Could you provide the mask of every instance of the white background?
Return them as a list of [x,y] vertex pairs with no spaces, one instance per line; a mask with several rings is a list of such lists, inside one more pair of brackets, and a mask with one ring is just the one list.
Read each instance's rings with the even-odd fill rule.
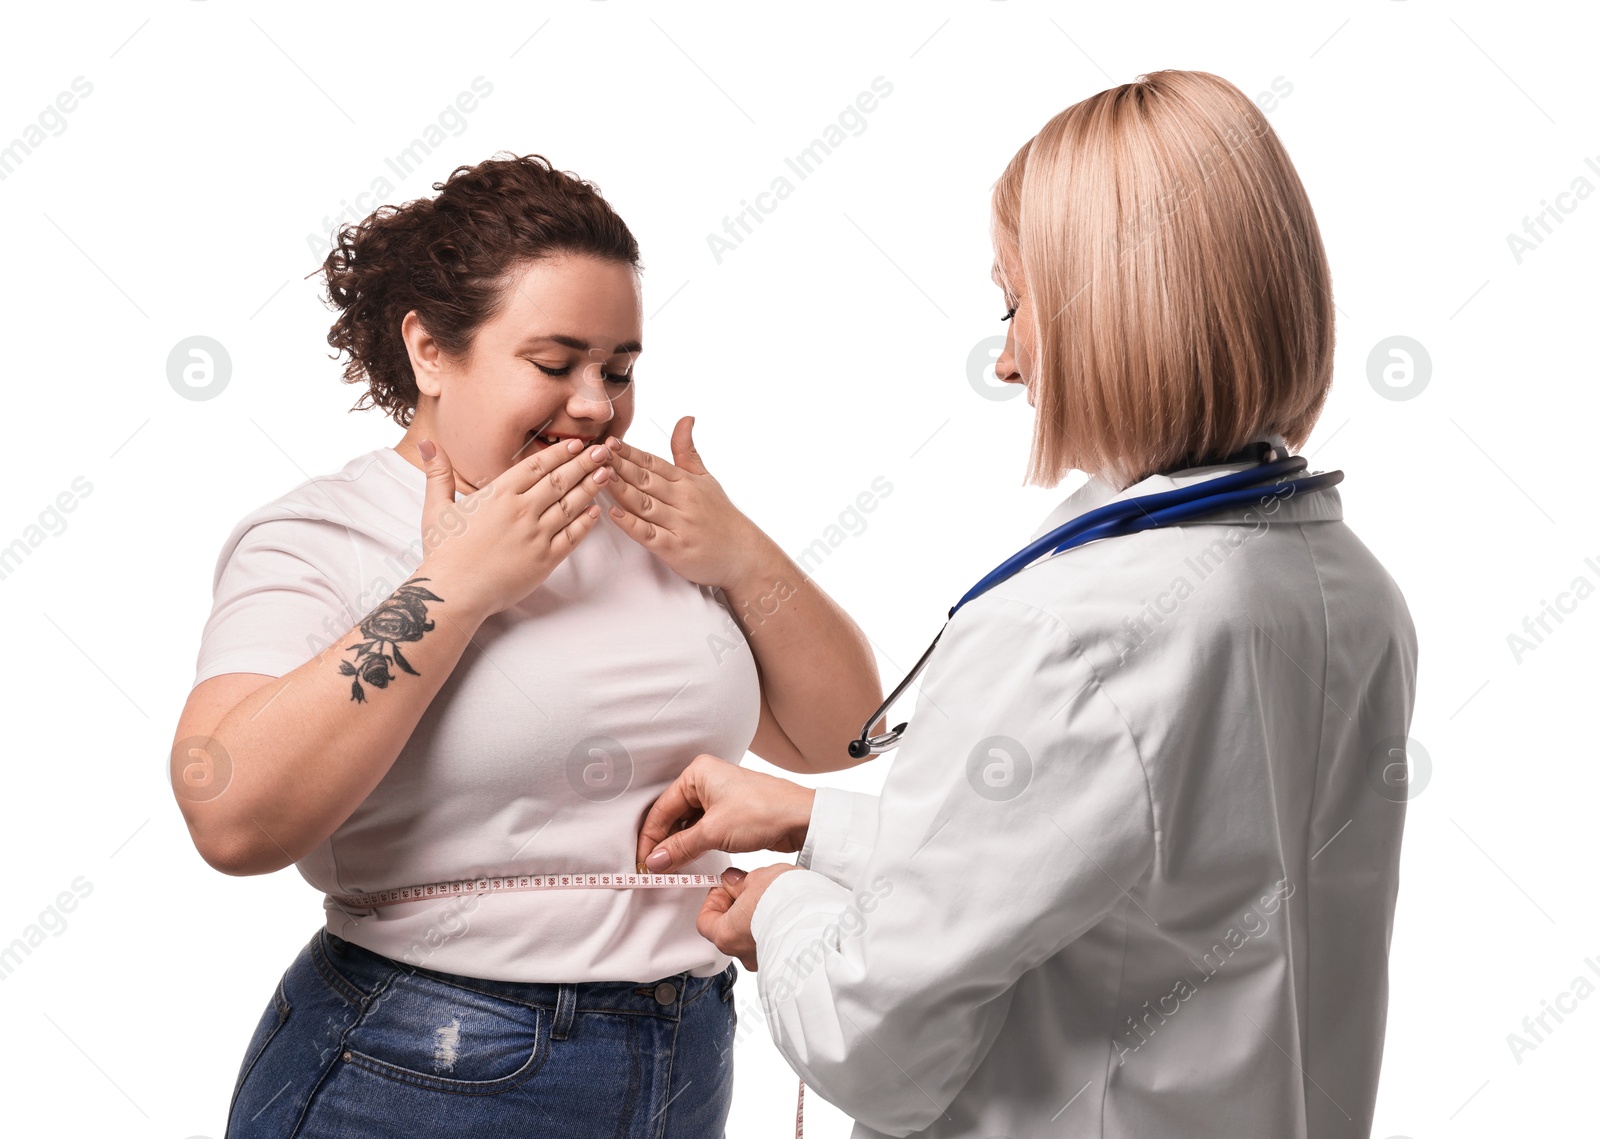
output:
[[[1594,662],[1600,600],[1586,598],[1519,660],[1506,639],[1581,577],[1600,585],[1600,554],[1586,450],[1597,407],[1594,329],[1600,197],[1564,198],[1560,225],[1519,261],[1506,239],[1581,176],[1600,188],[1600,123],[1593,74],[1596,19],[1590,6],[1425,3],[1089,5],[992,0],[926,4],[656,5],[613,2],[482,6],[177,3],[32,6],[7,15],[0,142],[18,136],[81,75],[93,91],[0,181],[7,366],[3,546],[81,476],[93,490],[4,580],[8,751],[0,946],[21,935],[81,875],[93,891],[0,985],[5,1113],[51,1133],[218,1137],[243,1047],[279,975],[321,920],[320,900],[294,871],[240,880],[211,871],[193,850],[166,781],[167,752],[188,686],[220,541],[247,510],[400,434],[379,412],[350,415],[313,276],[339,212],[364,217],[381,174],[399,203],[500,150],[538,154],[597,183],[640,240],[646,268],[645,337],[632,442],[664,455],[674,420],[694,413],[700,451],[737,503],[793,554],[817,537],[881,474],[894,489],[815,573],[875,642],[887,688],[918,655],[956,596],[1017,545],[1069,489],[1021,486],[1032,413],[1023,399],[984,398],[969,380],[968,358],[1004,312],[989,275],[988,192],[1009,157],[1049,116],[1098,90],[1165,66],[1214,70],[1252,95],[1289,85],[1268,114],[1308,186],[1332,264],[1339,319],[1335,388],[1307,451],[1316,467],[1345,469],[1345,517],[1402,584],[1418,627],[1421,657],[1411,762],[1431,768],[1410,806],[1393,946],[1390,1018],[1374,1135],[1438,1139],[1591,1129],[1600,999],[1585,1000],[1518,1062],[1506,1038],[1600,961],[1595,875]],[[796,1082],[767,1037],[750,975],[742,976],[733,1137],[788,1135]],[[894,91],[720,264],[706,241],[881,75]],[[194,334],[222,343],[233,373],[215,399],[183,398],[167,382],[168,352]],[[1373,347],[1398,334],[1424,346],[1432,377],[1411,399],[1386,399],[1368,373]],[[480,75],[494,90],[409,178],[386,167]],[[848,1121],[808,1095],[810,1135],[846,1136]],[[829,781],[875,791],[885,768],[871,764]]]

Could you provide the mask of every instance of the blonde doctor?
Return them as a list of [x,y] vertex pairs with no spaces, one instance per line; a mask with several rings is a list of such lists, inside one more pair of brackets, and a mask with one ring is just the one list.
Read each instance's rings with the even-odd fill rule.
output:
[[[797,785],[702,754],[656,803],[641,828],[638,854],[656,871],[707,851],[797,850],[797,862],[726,872],[699,915],[700,932],[753,971],[772,1039],[807,1086],[857,1120],[852,1136],[1334,1139],[1369,1135],[1383,1045],[1390,935],[1397,890],[1417,645],[1405,602],[1388,574],[1343,520],[1338,490],[1323,489],[1173,527],[1095,541],[1028,567],[958,610],[929,660],[908,727],[878,795]],[[1332,375],[1333,309],[1324,247],[1302,183],[1262,112],[1232,84],[1204,72],[1158,71],[1059,112],[1013,157],[993,191],[995,277],[1012,311],[998,376],[1024,386],[1037,416],[1029,479],[1052,486],[1071,468],[1093,476],[1043,520],[1034,537],[1105,502],[1179,488],[1249,466],[1251,443],[1298,449],[1318,419]]]

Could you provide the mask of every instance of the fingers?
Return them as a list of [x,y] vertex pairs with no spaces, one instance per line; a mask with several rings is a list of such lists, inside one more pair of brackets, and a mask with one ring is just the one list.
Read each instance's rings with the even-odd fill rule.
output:
[[692,432],[695,420],[693,416],[688,416],[679,420],[670,439],[675,464],[680,468],[694,473],[703,474],[709,473],[693,441]]
[[[609,481],[607,487],[617,507],[610,514],[629,535],[642,542],[648,543],[656,538],[658,530],[671,530],[666,524],[669,512],[663,509],[662,500],[629,483],[618,476]],[[614,460],[612,475],[620,474],[615,465],[623,460]]]
[[726,888],[719,886],[710,889],[703,903],[697,919],[697,929],[703,937],[717,943],[723,917],[736,901]]
[[550,471],[568,461],[585,448],[580,440],[567,440],[555,445],[542,447],[518,459],[494,480],[494,485],[518,493],[523,493],[541,479]]
[[676,506],[674,485],[682,476],[673,466],[647,452],[621,444],[612,464],[615,480],[608,485],[616,507],[610,511],[611,517],[634,540],[648,547],[664,532],[675,533],[666,523]]
[[[712,847],[705,845],[705,836],[693,825],[683,830],[674,830],[676,824],[685,817],[705,811],[707,805],[704,801],[696,762],[692,764],[660,795],[650,809],[641,828],[636,856],[651,872],[664,872],[693,858]],[[658,846],[664,846],[668,856],[666,862],[658,858],[652,861],[653,853]]]
[[657,799],[649,810],[641,827],[636,852],[637,860],[651,869],[648,857],[654,849],[668,837],[677,821],[695,810],[702,808],[690,766]]
[[[661,872],[679,865],[711,849],[723,849],[728,836],[713,832],[712,825],[702,825],[706,815],[722,796],[726,778],[739,770],[738,766],[710,753],[697,755],[671,785],[657,797],[641,826],[635,857],[651,871]],[[668,860],[649,861],[656,847],[664,847]]]
[[612,452],[609,447],[597,444],[586,446],[576,440],[568,441],[545,447],[514,464],[495,480],[495,484],[518,494],[534,494],[542,496],[536,500],[541,513],[586,476],[599,467],[610,463]]
[[433,441],[425,439],[419,442],[419,454],[424,460],[424,469],[426,474],[425,493],[422,521],[425,527],[435,521],[440,513],[455,502],[456,483],[452,465],[443,448]]
[[710,889],[697,916],[697,930],[721,951],[737,957],[748,971],[758,971],[759,964],[750,926],[754,902],[741,905],[741,895],[745,892],[746,880],[743,870],[731,867],[724,872],[722,885]]
[[684,865],[717,845],[704,826],[694,823],[670,834],[658,844],[656,849],[643,859],[647,871],[654,873],[663,873]]
[[683,472],[665,459],[617,439],[618,446],[615,451],[615,465],[620,475],[631,484],[665,498],[671,496],[671,485],[683,479]]
[[[580,514],[614,475],[610,469],[612,451],[603,445],[591,445],[572,454],[568,443],[556,448],[549,448],[533,457],[533,471],[544,471],[524,490],[518,492],[529,509],[547,526],[560,527]],[[551,450],[558,450],[568,455],[565,460],[542,465],[538,462]],[[508,485],[514,488],[522,482],[521,477]]]
[[551,538],[551,549],[558,558],[565,558],[599,521],[600,509],[599,505],[591,504]]
[[[567,470],[572,464],[585,459],[594,462],[586,452],[551,473],[545,480],[526,493],[527,500],[535,504],[568,477],[576,477],[577,481],[543,510],[540,516],[541,525],[554,528],[564,527],[589,510],[599,492],[615,482],[614,472],[603,462],[582,476]],[[596,519],[601,508],[594,504]]]

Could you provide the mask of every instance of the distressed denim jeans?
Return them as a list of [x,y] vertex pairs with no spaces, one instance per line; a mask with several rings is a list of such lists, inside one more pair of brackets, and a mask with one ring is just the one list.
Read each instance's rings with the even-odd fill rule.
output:
[[709,978],[682,974],[640,982],[530,983],[481,980],[408,965],[347,942],[323,928],[314,934],[280,979],[246,1049],[230,1106],[226,1134],[231,1139],[389,1139],[414,1136],[501,1139],[559,1136],[568,1139],[718,1139],[723,1133],[731,1102],[736,964]]

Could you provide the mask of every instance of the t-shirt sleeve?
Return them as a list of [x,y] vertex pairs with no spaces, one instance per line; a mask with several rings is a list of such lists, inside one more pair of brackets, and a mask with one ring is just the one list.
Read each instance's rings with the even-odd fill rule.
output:
[[338,639],[362,617],[353,612],[338,584],[354,572],[354,549],[346,526],[320,518],[270,518],[250,525],[219,561],[215,578],[212,610],[203,629],[194,684],[224,673],[254,673],[280,677],[303,664]]

